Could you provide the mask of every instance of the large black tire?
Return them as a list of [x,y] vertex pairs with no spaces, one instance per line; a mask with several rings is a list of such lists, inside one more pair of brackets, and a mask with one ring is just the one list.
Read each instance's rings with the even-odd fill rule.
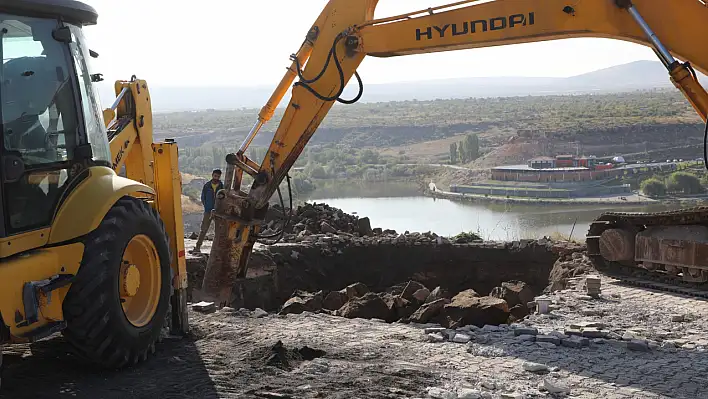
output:
[[[144,201],[127,196],[119,199],[106,215],[97,229],[90,233],[84,241],[85,248],[80,268],[63,304],[64,315],[67,325],[63,333],[67,341],[73,346],[80,357],[104,368],[115,369],[143,361],[155,350],[155,344],[165,323],[172,292],[171,279],[171,256],[168,237],[164,225],[157,212]],[[160,297],[153,317],[145,326],[137,327],[130,323],[122,309],[119,287],[120,269],[124,251],[131,239],[137,235],[145,235],[152,241],[160,259]]]

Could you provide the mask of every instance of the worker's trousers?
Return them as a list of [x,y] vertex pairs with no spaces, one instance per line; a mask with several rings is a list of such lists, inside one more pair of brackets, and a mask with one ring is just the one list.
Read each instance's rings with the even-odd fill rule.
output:
[[211,210],[208,212],[204,212],[203,217],[201,224],[200,231],[197,242],[195,246],[196,249],[200,249],[203,241],[208,231],[211,224],[212,219],[213,219]]

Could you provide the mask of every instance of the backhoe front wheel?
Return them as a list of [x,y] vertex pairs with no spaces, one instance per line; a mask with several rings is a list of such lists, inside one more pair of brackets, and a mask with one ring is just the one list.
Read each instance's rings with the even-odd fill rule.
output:
[[144,360],[154,350],[166,317],[172,292],[169,243],[164,225],[157,212],[147,202],[131,197],[123,197],[111,208],[97,229],[87,236],[81,266],[70,288],[63,306],[67,324],[64,335],[82,358],[107,368],[118,368]]

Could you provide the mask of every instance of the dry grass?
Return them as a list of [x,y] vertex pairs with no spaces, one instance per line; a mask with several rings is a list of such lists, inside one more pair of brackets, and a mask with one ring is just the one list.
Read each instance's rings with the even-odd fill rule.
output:
[[459,135],[442,139],[388,148],[380,151],[381,155],[386,156],[396,157],[403,154],[408,156],[412,161],[422,163],[435,163],[439,162],[441,157],[445,158],[449,158],[449,152],[450,144],[461,141],[464,136]]

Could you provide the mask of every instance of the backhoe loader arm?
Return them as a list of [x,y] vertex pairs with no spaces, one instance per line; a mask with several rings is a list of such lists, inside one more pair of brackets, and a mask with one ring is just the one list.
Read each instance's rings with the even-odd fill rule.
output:
[[[227,156],[226,188],[217,194],[215,213],[216,233],[202,288],[205,298],[228,304],[234,278],[246,277],[248,257],[255,242],[270,199],[334,103],[353,103],[362,95],[363,85],[356,71],[365,56],[387,57],[583,37],[615,38],[652,47],[665,65],[674,84],[681,90],[705,122],[708,115],[708,95],[698,81],[691,64],[678,62],[674,57],[690,62],[701,72],[708,73],[708,50],[703,42],[708,35],[708,8],[703,0],[585,0],[496,0],[488,2],[469,0],[383,19],[372,19],[378,0],[330,0],[312,27],[299,51],[291,57],[292,64],[269,101],[259,114],[258,120],[237,153]],[[245,151],[291,86],[292,96],[266,155],[260,165],[245,156]],[[356,76],[360,91],[356,98],[350,100],[339,98],[352,76]],[[255,178],[249,193],[241,191],[241,178],[244,171]]]

